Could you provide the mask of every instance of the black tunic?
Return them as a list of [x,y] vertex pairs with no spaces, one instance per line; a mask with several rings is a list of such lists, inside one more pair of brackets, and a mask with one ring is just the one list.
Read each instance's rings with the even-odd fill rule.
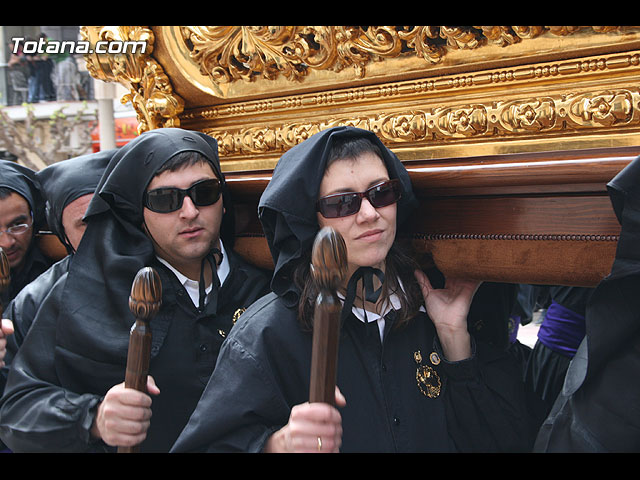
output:
[[[454,363],[446,362],[443,358],[432,322],[422,313],[403,329],[393,329],[393,312],[387,318],[384,340],[381,344],[376,324],[365,324],[351,315],[346,318],[340,336],[337,384],[346,398],[346,406],[340,410],[343,427],[342,452],[463,452],[529,451],[535,434],[535,425],[530,423],[518,367],[506,353],[479,342],[474,342],[474,356],[470,359]],[[300,330],[294,310],[285,307],[283,298],[270,294],[254,304],[239,320],[221,350],[216,368],[195,411],[172,451],[260,452],[271,434],[286,424],[293,406],[308,401],[312,334]],[[440,393],[432,399],[422,392],[416,374],[420,366],[433,368],[441,382]],[[440,361],[437,365],[430,361],[431,352],[436,352]],[[415,360],[416,352],[421,354],[421,364]]]

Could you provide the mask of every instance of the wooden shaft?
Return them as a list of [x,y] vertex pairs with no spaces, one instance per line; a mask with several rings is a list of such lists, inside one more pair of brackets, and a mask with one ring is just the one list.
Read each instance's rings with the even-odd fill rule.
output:
[[[136,319],[130,331],[129,343],[125,376],[125,387],[134,389],[143,392],[147,392],[146,384],[149,371],[152,334],[149,320],[158,312],[161,304],[162,292],[161,283],[157,272],[148,266],[139,271],[134,280],[129,301],[129,306]],[[136,453],[140,451],[140,445],[129,447],[118,446],[118,453]]]
[[341,304],[336,295],[321,293],[318,297],[314,318],[314,332],[313,336],[309,402],[321,402],[335,404],[335,390],[337,367]]
[[[0,295],[9,287],[10,281],[10,266],[7,257],[2,248],[0,248]],[[2,303],[1,296],[0,299],[0,318],[2,318],[3,310],[4,307]]]
[[125,377],[125,387],[134,389],[145,392],[147,391],[146,384],[149,368],[150,353],[152,336],[149,322],[138,318],[131,329]]

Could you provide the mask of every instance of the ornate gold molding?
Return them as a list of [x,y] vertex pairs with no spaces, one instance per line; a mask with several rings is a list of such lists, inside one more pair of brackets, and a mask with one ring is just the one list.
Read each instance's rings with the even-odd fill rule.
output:
[[80,28],[81,38],[92,45],[92,52],[97,41],[120,42],[138,41],[145,42],[146,47],[143,51],[115,54],[105,54],[91,53],[85,55],[87,69],[93,77],[106,82],[118,82],[128,88],[130,92],[121,99],[122,103],[131,102],[137,114],[139,132],[162,127],[180,126],[179,116],[184,109],[184,100],[174,92],[170,80],[159,63],[151,56],[155,40],[153,32],[150,28],[141,26],[112,26],[90,27],[84,26]]
[[462,139],[512,138],[537,134],[545,134],[630,127],[637,127],[640,123],[640,88],[604,90],[597,92],[560,94],[530,98],[420,109],[413,108],[388,114],[373,112],[355,117],[350,115],[336,116],[315,122],[304,121],[273,125],[232,128],[206,128],[205,132],[219,140],[220,155],[228,159],[240,155],[262,154],[270,152],[283,152],[317,132],[336,125],[352,125],[373,131],[388,145],[419,142],[427,145]]
[[360,78],[365,77],[367,65],[376,61],[403,56],[414,56],[423,60],[428,64],[440,63],[451,50],[473,50],[488,45],[505,47],[546,34],[562,37],[576,34],[585,30],[595,33],[623,32],[635,27],[609,26],[602,27],[570,26],[372,26],[365,27],[349,26],[186,26],[180,29],[183,41],[193,62],[198,66],[201,74],[209,76],[214,83],[227,83],[241,80],[252,81],[258,78],[273,80],[282,75],[290,81],[300,81],[312,70],[327,70],[338,72],[348,67],[353,67]]

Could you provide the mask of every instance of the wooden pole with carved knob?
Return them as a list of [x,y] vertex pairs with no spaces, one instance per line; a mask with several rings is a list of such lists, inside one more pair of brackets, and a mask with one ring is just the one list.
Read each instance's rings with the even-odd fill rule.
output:
[[313,244],[311,272],[318,290],[314,313],[310,383],[310,402],[322,402],[335,405],[335,392],[340,324],[341,304],[336,292],[342,283],[347,271],[347,255],[345,242],[341,235],[330,227],[325,227],[319,231]]
[[[146,388],[150,359],[151,341],[152,337],[150,322],[160,309],[162,298],[162,285],[158,274],[152,267],[144,267],[138,271],[132,285],[131,294],[129,298],[129,307],[136,319],[131,329],[130,333],[125,380],[125,387],[135,389],[146,393]],[[140,449],[140,445],[130,447],[118,447],[118,453],[137,453]]]
[[[10,281],[10,267],[8,259],[2,248],[0,248],[0,295],[9,287]],[[0,296],[0,319],[2,317],[4,306]]]

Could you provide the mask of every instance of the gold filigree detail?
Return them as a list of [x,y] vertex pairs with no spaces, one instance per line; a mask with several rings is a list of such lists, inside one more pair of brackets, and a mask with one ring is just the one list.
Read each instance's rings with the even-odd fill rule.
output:
[[[435,369],[434,369],[428,365],[422,365],[422,356],[419,350],[414,353],[414,360],[418,366],[416,370],[416,379],[419,390],[426,396],[430,398],[436,398],[440,395],[442,383],[439,376]],[[439,364],[439,358],[436,353],[436,355]],[[431,359],[435,352],[430,355]]]
[[634,27],[628,26],[591,27],[575,26],[349,26],[186,26],[181,28],[181,34],[192,59],[202,74],[209,76],[214,83],[227,83],[240,80],[252,81],[258,78],[273,80],[281,75],[292,81],[301,81],[312,69],[338,72],[348,67],[353,67],[360,78],[366,76],[366,66],[372,62],[403,56],[415,56],[423,59],[429,64],[439,64],[449,51],[462,49],[473,50],[488,44],[504,47],[547,34],[557,36],[567,36],[589,28],[596,33],[621,32]]
[[234,313],[232,317],[232,323],[235,324],[240,317],[246,310],[246,308],[238,308]]
[[87,69],[93,77],[106,82],[118,82],[129,89],[129,93],[123,96],[121,103],[131,102],[137,114],[139,133],[161,127],[176,127],[180,125],[179,114],[184,110],[184,101],[174,92],[170,81],[160,65],[151,55],[154,44],[154,35],[150,27],[136,26],[113,26],[91,27],[82,26],[80,30],[81,38],[94,46],[97,41],[120,41],[125,42],[138,41],[145,42],[146,48],[118,54],[103,54],[93,53],[85,55]]
[[243,155],[285,151],[317,132],[338,125],[350,125],[373,131],[387,144],[448,141],[446,140],[522,135],[582,129],[596,129],[636,125],[640,124],[640,89],[621,89],[595,93],[549,96],[493,103],[489,105],[476,104],[424,110],[413,110],[389,114],[383,113],[357,117],[338,117],[314,123],[309,122],[291,123],[281,125],[253,127],[234,131],[228,128],[223,130],[209,129],[205,132],[217,139],[221,156]]

